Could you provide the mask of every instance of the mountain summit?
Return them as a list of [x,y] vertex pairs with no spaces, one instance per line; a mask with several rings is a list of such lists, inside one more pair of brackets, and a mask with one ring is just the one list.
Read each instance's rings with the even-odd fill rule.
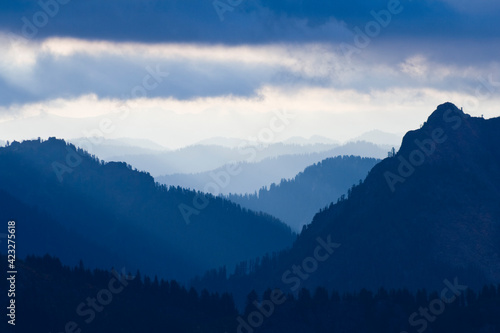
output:
[[[297,292],[299,287],[314,287],[319,286],[346,291],[385,288],[435,289],[442,288],[442,280],[456,278],[470,287],[479,287],[486,283],[498,283],[500,279],[500,148],[500,118],[487,119],[471,117],[449,102],[439,106],[420,129],[406,133],[399,152],[377,164],[370,172],[364,182],[351,190],[348,197],[318,214],[301,234],[291,250],[282,253],[267,280],[283,288]],[[313,264],[311,259],[320,240],[341,244],[327,260]],[[264,276],[264,272],[258,269],[253,274]]]

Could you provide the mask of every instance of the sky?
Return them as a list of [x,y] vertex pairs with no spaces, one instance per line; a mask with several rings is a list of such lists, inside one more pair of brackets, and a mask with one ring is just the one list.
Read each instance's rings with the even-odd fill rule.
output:
[[211,137],[237,137],[245,140],[280,141],[290,137],[320,135],[343,142],[373,129],[394,133],[402,133],[419,127],[440,103],[452,102],[474,116],[495,117],[500,116],[500,25],[498,18],[500,3],[494,0],[465,1],[461,0],[341,0],[335,1],[313,0],[46,0],[37,1],[10,0],[0,3],[0,139],[8,140],[55,136],[69,139],[90,136],[146,138],[170,148],[177,148]]

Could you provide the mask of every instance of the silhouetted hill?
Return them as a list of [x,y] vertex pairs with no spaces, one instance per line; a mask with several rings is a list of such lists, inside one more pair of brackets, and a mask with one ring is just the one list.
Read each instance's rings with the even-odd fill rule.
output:
[[[278,183],[283,179],[289,179],[294,177],[305,168],[324,159],[341,155],[353,155],[367,157],[382,158],[387,156],[388,149],[382,148],[374,144],[366,142],[352,142],[341,146],[326,150],[317,152],[288,154],[264,159],[260,161],[261,152],[251,148],[247,148],[243,150],[247,156],[251,156],[255,155],[254,162],[242,162],[223,166],[214,170],[206,172],[194,174],[177,174],[154,177],[157,181],[164,184],[183,187],[216,194],[243,194],[247,193],[252,194],[264,186],[269,186],[274,183]],[[217,179],[222,174],[228,174],[228,170],[235,170],[234,175],[230,175],[228,183]],[[218,185],[215,191],[206,184],[215,183]]]
[[[214,293],[204,290],[199,293],[192,288],[188,290],[178,282],[144,276],[137,272],[131,272],[125,267],[117,267],[111,270],[89,270],[81,263],[75,267],[64,266],[58,259],[46,255],[42,257],[30,256],[24,260],[17,259],[16,294],[15,299],[16,311],[15,326],[8,324],[11,318],[6,316],[0,324],[0,331],[4,333],[25,332],[51,332],[128,333],[145,332],[206,333],[229,332],[245,333],[254,332],[320,333],[333,331],[356,333],[371,332],[375,333],[427,331],[437,333],[475,333],[496,332],[500,331],[500,286],[486,285],[479,293],[469,289],[446,290],[445,296],[451,301],[442,310],[437,302],[442,292],[420,290],[414,293],[404,290],[391,290],[379,289],[376,293],[363,289],[353,293],[331,292],[321,287],[314,290],[301,289],[297,296],[269,289],[260,295],[253,291],[247,295],[244,310],[238,313],[231,295]],[[2,304],[9,304],[7,292],[0,294]],[[9,275],[2,269],[0,279],[5,281]],[[7,257],[0,255],[1,262],[7,262]]]
[[[64,262],[73,263],[77,262],[78,258],[85,258],[96,266],[101,267],[107,267],[111,263],[116,265],[125,264],[125,260],[118,255],[118,253],[114,253],[112,248],[95,243],[84,238],[72,230],[72,225],[60,223],[53,218],[46,212],[39,208],[31,207],[23,203],[3,190],[0,190],[0,220],[5,222],[13,220],[17,222],[16,229],[18,236],[16,240],[16,255],[21,258],[34,253],[58,253],[60,259]],[[7,245],[0,247],[0,253],[6,253]]]
[[372,158],[365,158],[353,156],[340,156],[333,158],[329,158],[310,166],[290,180],[282,180],[278,185],[273,184],[268,188],[261,188],[257,194],[249,195],[238,195],[230,194],[227,198],[251,210],[265,212],[277,217],[299,232],[305,224],[310,223],[315,214],[321,209],[348,193],[349,188],[364,179],[370,170],[379,160]]
[[[103,163],[81,150],[76,151],[74,146],[53,138],[44,142],[36,141],[14,142],[8,147],[0,148],[0,189],[14,204],[0,203],[2,214],[24,226],[26,234],[18,236],[21,240],[35,237],[37,230],[47,229],[40,234],[46,237],[47,245],[26,242],[24,251],[38,254],[47,252],[67,259],[69,253],[74,253],[73,263],[82,258],[92,266],[105,261],[110,265],[126,264],[133,269],[139,268],[145,272],[170,278],[185,279],[212,267],[223,265],[231,267],[238,261],[282,249],[290,245],[294,238],[289,228],[278,220],[265,214],[249,212],[229,201],[182,189],[157,185],[149,174],[136,171],[124,163]],[[68,242],[76,247],[91,242],[106,250],[101,253],[102,258],[96,258],[96,248],[90,248],[88,257],[76,250],[67,248]],[[107,252],[118,254],[119,263],[110,262],[116,257],[108,257]],[[68,230],[67,234],[58,231],[59,225]],[[68,241],[58,244],[49,242],[58,242],[66,237]],[[26,211],[25,207],[32,207],[34,211]],[[51,230],[55,233],[53,237],[47,233]],[[82,241],[77,241],[73,235],[77,235]]]
[[[231,296],[227,294],[220,295],[204,291],[198,294],[194,289],[188,290],[174,280],[168,281],[141,275],[124,267],[117,266],[112,270],[90,270],[81,263],[75,267],[63,266],[58,259],[46,255],[42,257],[31,256],[23,260],[17,259],[17,268],[15,300],[16,310],[15,326],[8,324],[9,317],[5,316],[0,324],[0,331],[5,333],[16,332],[83,332],[108,333],[165,332],[228,332],[236,330],[236,318],[238,314]],[[7,292],[1,294],[0,299],[3,304],[8,304]],[[0,276],[4,282],[8,275],[2,270]],[[1,262],[7,262],[7,257],[0,255]]]
[[[347,291],[363,288],[375,290],[382,286],[388,288],[442,288],[442,280],[457,277],[461,283],[476,289],[486,283],[498,283],[500,279],[500,162],[500,118],[488,119],[470,117],[449,102],[438,107],[421,129],[407,133],[397,154],[380,162],[372,169],[364,182],[352,190],[348,199],[342,201],[317,214],[310,225],[302,232],[292,248],[276,257],[266,259],[242,266],[225,285],[232,290],[273,287],[279,286],[286,290],[319,286]],[[332,253],[325,258],[323,243],[332,243],[327,248]],[[242,273],[251,271],[250,276]]]

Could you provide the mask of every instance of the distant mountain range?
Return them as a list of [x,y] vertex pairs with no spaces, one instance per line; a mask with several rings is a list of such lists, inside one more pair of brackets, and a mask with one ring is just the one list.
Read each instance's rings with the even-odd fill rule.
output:
[[[74,138],[65,140],[102,160],[129,163],[139,170],[148,172],[155,176],[178,174],[200,173],[213,170],[229,163],[238,163],[243,162],[254,163],[269,158],[289,155],[315,153],[326,151],[341,146],[339,142],[325,137],[316,135],[309,138],[298,137],[292,137],[280,142],[265,145],[261,143],[236,138],[216,137],[203,140],[189,146],[172,150],[148,139],[128,138],[124,137],[112,139],[104,137],[102,131],[94,130],[82,132],[93,136]],[[79,131],[71,130],[82,125],[82,121],[48,114],[43,114],[38,116],[26,119],[26,128],[34,128],[40,122],[49,128],[65,129],[66,137],[72,137],[73,133]],[[371,131],[349,141],[350,143],[360,141],[375,143],[385,150],[390,150],[392,146],[399,147],[400,137],[396,135],[379,131]],[[11,129],[19,126],[16,120],[0,124],[0,133],[12,137],[24,137],[32,139],[37,139],[22,131],[14,133]],[[83,120],[84,125],[93,128],[105,118],[99,117]],[[255,149],[258,153],[249,155],[249,148]],[[0,139],[0,144],[6,142]]]
[[399,150],[399,146],[400,147],[403,135],[391,133],[384,132],[379,130],[372,130],[361,135],[349,141],[354,141],[352,142],[361,141],[365,141],[384,146],[392,146]]
[[213,137],[211,138],[206,139],[199,141],[192,145],[195,146],[199,145],[214,146],[219,146],[229,148],[237,148],[241,145],[246,145],[249,143],[243,139],[237,138],[217,137]]
[[125,265],[130,268],[165,277],[185,280],[212,267],[223,265],[232,267],[241,260],[248,259],[290,246],[295,238],[289,227],[271,216],[242,209],[230,201],[178,188],[159,186],[150,175],[136,171],[124,163],[105,163],[61,140],[52,138],[47,141],[35,141],[14,142],[9,147],[0,148],[0,220],[15,219],[18,225],[18,255],[49,253],[60,257],[69,264],[76,264],[81,258],[92,267]]
[[141,139],[122,138],[118,139],[108,139],[101,137],[81,137],[83,138],[72,139],[67,141],[86,151],[102,160],[109,161],[113,161],[117,155],[123,155],[136,154],[134,155],[148,154],[153,155],[168,151],[168,149],[149,140]]
[[[298,136],[292,137],[277,143],[280,143],[288,145],[314,145],[318,144],[329,145],[340,145],[340,142],[332,139],[317,135],[315,135],[308,138]],[[231,148],[237,148],[241,145],[258,145],[258,142],[254,142],[246,140],[236,138],[218,137],[208,138],[210,139],[201,140],[194,145],[216,145]]]
[[[484,284],[496,284],[500,282],[500,150],[500,118],[488,119],[470,117],[449,102],[438,107],[421,129],[408,132],[404,137],[401,148],[395,155],[383,160],[372,169],[363,183],[350,190],[349,197],[318,213],[301,234],[291,249],[271,258],[267,257],[250,264],[246,263],[227,281],[223,279],[210,286],[233,291],[241,297],[242,289],[248,291],[276,287],[297,293],[302,287],[313,288],[317,286],[345,291],[362,289],[375,290],[379,288],[440,289],[445,278],[476,290]],[[249,268],[250,274],[241,274]]]
[[277,217],[292,227],[295,231],[300,232],[303,226],[310,223],[315,214],[321,209],[334,202],[343,195],[347,195],[349,188],[363,180],[374,165],[381,160],[373,158],[364,158],[357,156],[340,156],[333,158],[329,158],[310,166],[290,180],[283,180],[277,185],[273,183],[270,187],[261,188],[257,194],[236,195],[232,194],[226,197],[234,202],[254,211],[262,211]]
[[[194,174],[187,174],[183,173],[154,177],[159,183],[182,187],[216,194],[252,194],[265,186],[269,186],[274,183],[278,183],[283,179],[290,179],[294,177],[306,167],[330,157],[342,155],[353,155],[380,158],[386,157],[388,150],[367,142],[355,142],[323,151],[301,154],[297,153],[268,158],[252,163],[242,162],[232,165],[228,165],[206,172]],[[247,147],[245,151],[246,156],[253,154],[260,156],[260,152]],[[232,174],[227,170],[235,170]]]
[[[139,148],[147,150],[156,151],[166,151],[171,150],[167,147],[165,147],[153,141],[147,139],[131,138],[121,138],[111,139],[103,137],[82,137],[78,138],[72,139],[66,141],[74,144],[77,146],[80,144],[85,145],[86,142],[96,146],[103,146],[124,147]],[[86,148],[84,147],[80,147],[81,149]]]
[[198,144],[172,151],[109,156],[108,160],[113,161],[124,161],[132,165],[140,170],[149,172],[154,176],[169,175],[179,173],[185,174],[205,172],[216,169],[230,163],[256,163],[268,158],[275,158],[285,155],[295,155],[321,152],[333,149],[337,145],[314,144],[316,145],[292,145],[280,143],[266,145],[245,145],[238,148],[233,148],[217,145]]
[[340,145],[340,142],[329,138],[323,137],[325,136],[314,135],[309,138],[305,138],[301,137],[298,136],[289,138],[283,141],[284,143],[289,144],[311,145],[318,144],[333,144]]
[[[405,135],[400,149],[383,160],[350,156],[328,158],[307,168],[293,179],[259,192],[257,196],[232,196],[233,200],[295,218],[325,201],[336,202],[319,210],[298,237],[279,220],[267,214],[253,212],[224,198],[158,184],[149,173],[140,172],[123,162],[103,162],[71,144],[56,139],[15,142],[0,148],[0,221],[16,220],[17,280],[16,300],[18,320],[17,329],[3,321],[1,332],[81,330],[92,332],[170,331],[175,332],[324,332],[330,330],[350,332],[443,332],[497,332],[500,290],[500,119],[472,118],[450,103],[445,103],[432,113],[422,127]],[[165,281],[162,277],[184,281],[196,275],[189,290],[175,281]],[[346,196],[334,197],[341,187],[348,191]],[[6,263],[5,246],[0,248],[0,259]],[[106,307],[106,312],[91,306],[91,301]],[[358,141],[345,147],[367,147]],[[235,164],[222,170],[231,171],[244,164]],[[9,274],[3,269],[0,278],[6,280]],[[285,155],[274,159],[297,157],[301,155]],[[68,267],[46,253],[59,257]],[[0,298],[4,303],[8,300],[5,292]]]

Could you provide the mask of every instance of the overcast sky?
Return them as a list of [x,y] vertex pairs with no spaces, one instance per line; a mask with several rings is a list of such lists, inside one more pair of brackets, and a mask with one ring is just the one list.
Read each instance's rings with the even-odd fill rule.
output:
[[[175,148],[214,136],[250,138],[272,129],[275,141],[294,136],[322,135],[338,140],[346,140],[374,128],[399,134],[418,127],[439,104],[450,101],[475,116],[495,117],[500,114],[500,45],[499,2],[492,0],[471,1],[453,0],[402,1],[304,0],[163,0],[57,0],[28,1],[10,0],[0,2],[0,139],[19,139],[54,136],[69,138],[97,134],[111,138],[124,137],[148,138],[166,146]],[[286,118],[276,127],[276,113]]]

